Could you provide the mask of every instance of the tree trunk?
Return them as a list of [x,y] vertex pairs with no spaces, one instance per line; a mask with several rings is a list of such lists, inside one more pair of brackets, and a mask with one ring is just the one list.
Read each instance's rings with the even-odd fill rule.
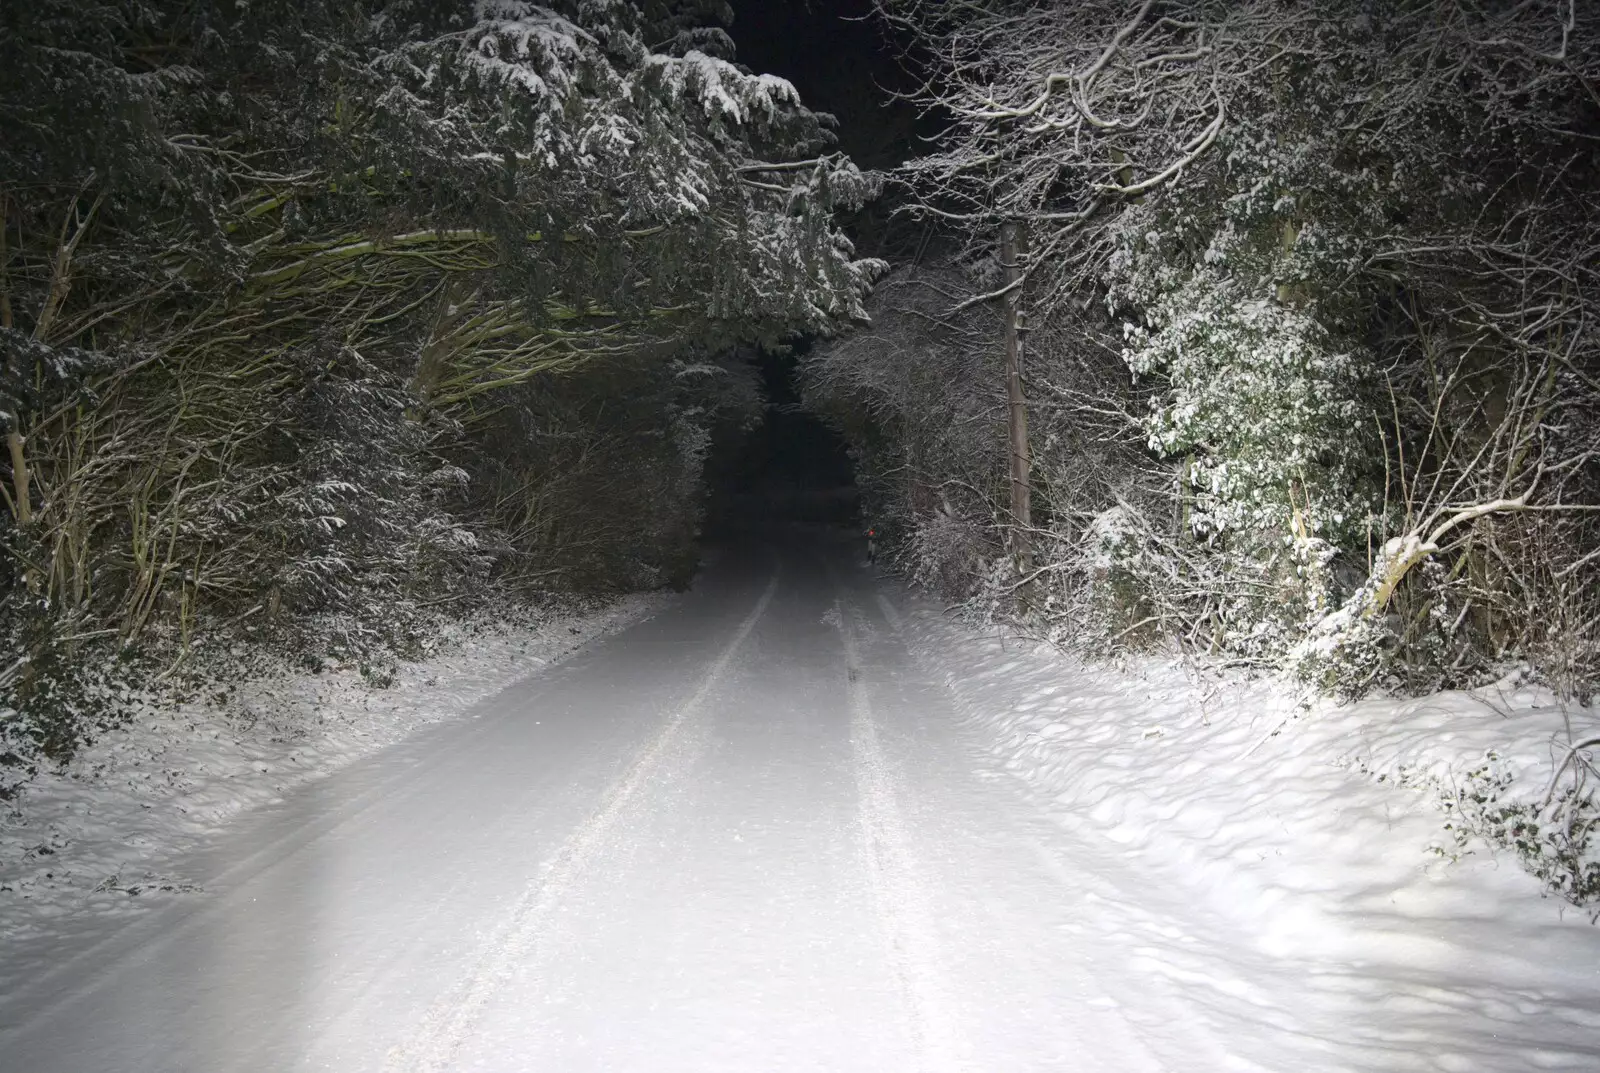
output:
[[[1012,552],[1019,575],[1025,578],[1031,571],[1031,497],[1030,493],[1031,459],[1027,429],[1026,401],[1023,393],[1020,369],[1022,343],[1020,327],[1020,287],[1013,287],[1004,297],[1005,370],[1008,405],[1010,500],[1012,527]],[[1007,285],[1015,284],[1021,277],[1019,224],[1006,224],[1002,231],[1001,259]],[[1018,588],[1019,605],[1025,605],[1026,597],[1023,589]]]

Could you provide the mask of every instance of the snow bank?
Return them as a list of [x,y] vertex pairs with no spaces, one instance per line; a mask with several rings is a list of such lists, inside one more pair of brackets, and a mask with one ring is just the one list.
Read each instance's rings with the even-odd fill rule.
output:
[[[1084,665],[1052,648],[1002,635],[977,636],[924,605],[906,619],[908,642],[927,667],[945,679],[968,718],[968,729],[1042,802],[1058,824],[1085,838],[1108,840],[1154,888],[1174,889],[1195,914],[1230,922],[1223,940],[1164,953],[1158,960],[1214,1009],[1228,1007],[1218,991],[1247,989],[1294,1010],[1277,1021],[1326,1045],[1330,1069],[1508,1070],[1600,1068],[1600,933],[1585,912],[1549,896],[1512,852],[1461,832],[1457,803],[1486,787],[1502,801],[1538,803],[1569,743],[1600,730],[1592,711],[1563,708],[1550,694],[1512,679],[1492,689],[1413,700],[1301,707],[1279,683],[1222,680],[1175,661],[1110,668]],[[1139,912],[1148,892],[1129,891],[1127,909]]]
[[64,770],[42,774],[0,816],[0,946],[9,952],[0,967],[0,992],[28,961],[27,951],[46,955],[50,938],[65,924],[79,925],[87,917],[127,915],[197,887],[184,876],[154,873],[148,867],[212,836],[243,810],[277,800],[290,789],[333,772],[430,724],[462,716],[476,703],[602,634],[618,630],[647,615],[662,598],[639,594],[591,611],[536,614],[531,618],[458,624],[443,631],[427,660],[399,665],[388,688],[373,688],[354,666],[331,664],[319,673],[272,673],[233,688],[219,681],[210,699],[168,707],[145,706],[123,727],[83,750]]

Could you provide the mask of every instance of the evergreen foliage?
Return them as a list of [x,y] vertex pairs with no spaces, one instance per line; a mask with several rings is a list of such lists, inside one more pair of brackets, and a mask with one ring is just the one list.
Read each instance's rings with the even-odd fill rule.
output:
[[0,20],[0,418],[6,437],[0,624],[10,656],[0,668],[11,782],[46,754],[64,757],[90,725],[84,698],[45,671],[122,655],[168,675],[241,637],[291,648],[315,663],[329,652],[391,654],[414,644],[436,610],[488,583],[581,586],[681,582],[691,565],[709,427],[751,406],[748,376],[704,358],[743,343],[834,332],[858,317],[877,264],[856,258],[833,218],[873,192],[787,82],[735,66],[719,3],[480,0],[43,1],[7,7]]
[[[1600,222],[1592,192],[1600,178],[1600,21],[1578,4],[1491,5],[1088,0],[1072,4],[879,0],[879,15],[918,47],[906,57],[924,77],[919,103],[947,123],[933,150],[896,173],[912,214],[945,237],[934,259],[874,299],[875,331],[822,349],[809,361],[810,395],[851,437],[914,572],[943,579],[977,611],[1018,616],[1057,637],[1096,651],[1169,642],[1255,665],[1286,667],[1335,692],[1468,684],[1526,658],[1568,691],[1586,693],[1600,676],[1599,392]],[[1032,575],[1001,560],[1008,545],[996,251],[1003,226],[1029,232],[1024,301],[1031,327],[1025,364],[1035,465]],[[894,401],[910,341],[931,334],[947,388],[909,408]],[[928,438],[950,444],[954,420],[970,445],[927,453]]]

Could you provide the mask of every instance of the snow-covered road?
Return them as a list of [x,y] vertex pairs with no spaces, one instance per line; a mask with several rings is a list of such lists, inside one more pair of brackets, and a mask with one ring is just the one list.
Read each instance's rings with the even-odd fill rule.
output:
[[837,546],[795,544],[723,557],[681,601],[493,699],[479,719],[440,725],[245,817],[203,857],[182,866],[205,890],[75,946],[51,969],[0,1001],[0,1068],[17,1073],[252,1070],[725,1071],[1116,1071],[1342,1068],[1326,1041],[1340,1028],[1337,1008],[1298,1024],[1295,995],[1215,994],[1218,1003],[1256,1004],[1265,1039],[1230,1038],[1166,975],[1129,970],[1163,955],[1152,944],[1206,943],[1207,912],[1133,867],[1110,840],[1085,841],[1050,820],[964,729],[945,687],[909,655],[895,603]]
[[652,619],[495,698],[486,717],[436,728],[248,817],[187,874],[204,877],[205,896],[154,913],[65,961],[1,1006],[0,1066],[18,1071],[431,1070],[875,1070],[1200,1068],[1204,1049],[1164,1063],[1099,987],[1066,924],[1078,899],[1029,834],[1020,798],[952,737],[950,703],[918,673],[895,633],[892,611],[853,563],[793,546],[724,559],[689,596]]

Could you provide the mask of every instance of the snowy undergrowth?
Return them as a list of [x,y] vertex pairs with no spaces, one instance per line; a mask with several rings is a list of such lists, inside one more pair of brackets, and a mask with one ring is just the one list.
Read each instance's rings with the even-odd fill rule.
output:
[[[0,946],[12,949],[47,938],[63,918],[136,912],[153,901],[195,889],[187,877],[150,872],[149,863],[200,843],[244,810],[273,801],[294,787],[319,778],[433,723],[459,717],[480,701],[603,633],[614,632],[650,613],[662,598],[644,593],[596,607],[530,610],[507,616],[484,613],[441,629],[425,659],[399,664],[387,684],[378,686],[358,665],[330,662],[317,673],[282,668],[241,684],[218,682],[193,703],[139,706],[124,726],[102,735],[61,770],[40,773],[0,815]],[[0,991],[8,973],[0,968]]]
[[[1154,882],[1169,884],[1228,921],[1273,963],[1304,964],[1308,981],[1375,980],[1376,1017],[1393,1003],[1421,1008],[1459,1048],[1421,1047],[1401,1068],[1500,1069],[1509,1050],[1528,1068],[1592,1069],[1594,1032],[1600,1028],[1600,930],[1564,897],[1564,878],[1594,867],[1581,808],[1562,808],[1588,799],[1576,763],[1567,764],[1548,792],[1571,742],[1594,737],[1600,726],[1594,711],[1560,704],[1551,694],[1514,676],[1491,688],[1415,699],[1303,706],[1283,683],[1207,677],[1182,662],[1147,661],[1118,667],[1087,665],[1046,645],[991,633],[984,637],[925,608],[907,619],[909,639],[922,662],[947,681],[980,741],[1048,807],[1058,824],[1117,845]],[[1389,1049],[1394,1036],[1352,1023],[1350,1031]]]
[[1578,907],[1593,922],[1600,922],[1600,849],[1592,835],[1600,817],[1592,780],[1600,713],[1562,700],[1518,671],[1495,685],[1471,692],[1448,692],[1405,702],[1369,701],[1356,706],[1350,714],[1365,735],[1361,747],[1350,750],[1340,761],[1377,780],[1419,790],[1439,807],[1446,833],[1430,851],[1450,860],[1486,853],[1516,861],[1543,885],[1546,895]]

